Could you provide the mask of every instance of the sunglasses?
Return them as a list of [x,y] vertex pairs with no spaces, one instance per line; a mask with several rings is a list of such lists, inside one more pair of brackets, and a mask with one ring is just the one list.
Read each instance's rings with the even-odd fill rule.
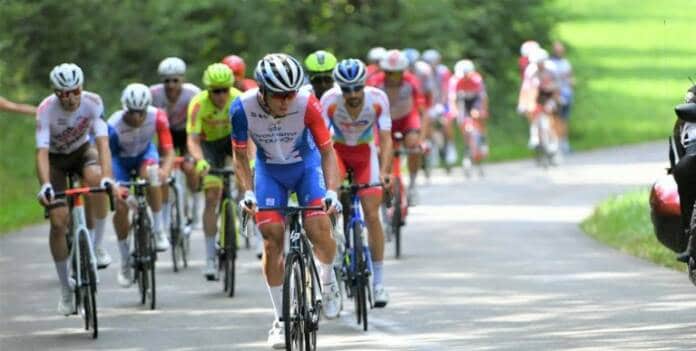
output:
[[330,75],[317,75],[310,77],[310,82],[314,84],[329,84],[333,83],[333,77]]
[[59,98],[65,98],[71,96],[77,96],[81,95],[81,88],[76,88],[76,89],[65,91],[56,90],[55,93]]
[[174,84],[178,84],[181,80],[178,78],[167,78],[163,80],[164,84],[170,84],[170,83]]
[[387,71],[384,73],[388,76],[401,76],[403,75],[403,71]]
[[128,109],[127,112],[129,115],[144,116],[145,114],[145,110],[142,110]]
[[340,87],[341,91],[345,94],[362,91],[364,89],[364,85],[355,85],[351,86],[342,86]]
[[221,94],[228,94],[229,92],[229,88],[217,88],[215,89],[210,89],[210,91],[211,93],[216,95]]
[[297,91],[294,91],[290,92],[270,92],[270,94],[271,98],[281,100],[293,99],[297,95]]

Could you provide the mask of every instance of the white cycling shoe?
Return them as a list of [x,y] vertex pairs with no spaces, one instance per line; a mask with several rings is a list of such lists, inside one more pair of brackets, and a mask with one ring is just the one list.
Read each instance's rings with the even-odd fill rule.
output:
[[167,251],[170,247],[170,244],[166,234],[165,235],[164,231],[160,231],[155,233],[155,237],[156,243],[155,242],[156,250],[159,252]]
[[58,304],[58,313],[62,315],[67,316],[73,314],[75,310],[74,303],[74,287],[75,283],[72,277],[69,281],[69,287],[61,287],[61,297]]
[[340,289],[335,279],[332,283],[323,286],[322,299],[322,312],[325,318],[330,319],[334,319],[338,317],[341,311],[342,304],[341,297]]
[[215,280],[217,272],[217,268],[214,259],[207,259],[206,261],[206,265],[203,270],[203,274],[206,278],[208,280]]
[[112,259],[106,250],[105,250],[101,247],[96,247],[95,250],[95,254],[97,266],[98,269],[102,269],[106,268],[111,264],[112,260]]
[[386,306],[388,304],[389,300],[389,295],[384,287],[380,285],[378,285],[374,287],[374,307],[377,308],[382,308]]
[[285,341],[284,328],[284,324],[278,320],[274,320],[268,334],[267,344],[274,349],[285,349]]
[[124,263],[126,264],[122,264],[117,276],[118,284],[123,288],[127,288],[131,286],[133,281],[132,274],[132,268],[131,268],[129,263]]

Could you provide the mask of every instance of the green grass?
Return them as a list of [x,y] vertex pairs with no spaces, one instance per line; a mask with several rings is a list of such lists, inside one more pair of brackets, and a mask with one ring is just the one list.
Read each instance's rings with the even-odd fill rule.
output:
[[663,266],[683,271],[685,270],[685,266],[675,260],[675,254],[660,243],[654,233],[650,218],[648,200],[649,192],[646,188],[611,197],[599,204],[592,215],[581,224],[581,228],[592,237],[601,242],[629,254],[646,259]]
[[0,113],[0,129],[3,135],[0,139],[0,150],[2,150],[2,157],[0,157],[0,182],[0,234],[27,224],[35,223],[43,218],[42,208],[38,203],[35,195],[38,190],[38,184],[35,174],[35,151],[34,118],[27,116],[16,114]]
[[557,4],[567,19],[557,26],[556,36],[569,45],[569,58],[574,67],[578,83],[576,91],[576,104],[572,115],[571,142],[577,150],[666,138],[674,121],[673,106],[681,101],[690,83],[687,77],[696,75],[693,59],[696,55],[696,49],[689,38],[693,28],[693,16],[688,9],[693,7],[694,2],[686,0],[640,1],[628,0],[559,0]]

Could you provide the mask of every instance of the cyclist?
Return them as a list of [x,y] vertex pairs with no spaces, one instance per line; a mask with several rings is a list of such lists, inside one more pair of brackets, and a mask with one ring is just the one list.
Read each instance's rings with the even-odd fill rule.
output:
[[332,74],[337,62],[336,56],[324,50],[319,50],[307,56],[304,63],[307,70],[312,90],[317,98],[320,99],[324,93],[330,89],[335,85]]
[[559,120],[559,127],[561,142],[561,147],[564,153],[570,152],[570,147],[568,137],[568,124],[570,115],[570,111],[573,99],[573,88],[574,82],[572,66],[565,56],[565,47],[561,42],[557,41],[553,43],[553,53],[551,60],[554,64],[558,77],[560,93]]
[[[319,102],[308,90],[302,88],[304,74],[300,63],[294,58],[285,54],[268,54],[259,61],[255,70],[255,77],[260,87],[246,92],[235,101],[230,111],[230,118],[233,125],[233,139],[235,154],[235,165],[245,193],[240,205],[252,214],[255,210],[258,196],[260,207],[283,207],[287,205],[289,191],[296,192],[300,206],[324,205],[329,215],[341,209],[337,196],[336,160],[329,132],[322,117]],[[282,213],[264,211],[256,213],[256,221],[264,238],[263,270],[276,317],[269,332],[268,343],[275,348],[284,348],[283,326],[279,319],[282,314],[283,254],[284,218]],[[340,311],[340,292],[333,268],[336,245],[330,233],[330,221],[325,211],[305,212],[304,226],[308,236],[312,242],[318,263],[318,271],[323,289],[323,312],[327,318],[336,318]],[[251,182],[251,175],[246,148],[249,138],[254,141],[258,149],[254,174],[255,194]]]
[[[180,166],[187,179],[189,191],[192,196],[191,216],[193,227],[198,226],[200,222],[199,210],[203,195],[193,187],[194,175],[193,164],[188,156],[186,130],[186,115],[189,102],[200,90],[197,86],[185,82],[186,63],[178,57],[169,57],[162,60],[158,67],[158,73],[161,78],[162,83],[152,85],[150,89],[152,96],[152,105],[165,111],[169,121],[170,132],[172,136],[174,148],[180,155],[185,156],[185,162]],[[163,206],[163,228],[169,228],[170,214],[170,206]],[[168,188],[163,187],[163,199],[166,204],[168,198]],[[190,231],[190,225],[185,225],[186,232]]]
[[[470,136],[471,128],[477,128],[480,134],[481,140],[475,141],[480,148],[477,150],[473,150],[469,149],[469,155],[463,159],[463,167],[468,170],[471,166],[472,161],[479,161],[488,155],[488,148],[485,142],[485,121],[488,116],[488,99],[483,78],[476,70],[473,61],[464,59],[457,62],[454,67],[454,74],[450,80],[448,101],[449,109],[448,113],[451,119],[456,119],[462,131],[462,135],[466,136]],[[467,145],[472,145],[472,141],[467,140]],[[478,150],[478,155],[471,153]]]
[[367,62],[368,64],[366,68],[367,70],[367,77],[368,79],[373,75],[379,71],[379,63],[386,53],[386,49],[383,47],[374,47],[368,51],[367,58]]
[[222,193],[222,180],[218,177],[205,174],[210,167],[223,168],[228,158],[232,157],[231,136],[232,129],[228,119],[228,112],[232,101],[242,93],[234,87],[234,76],[229,67],[221,63],[216,63],[208,66],[203,75],[203,82],[206,88],[192,99],[188,108],[187,128],[189,152],[195,161],[196,172],[204,176],[202,186],[205,193],[205,206],[203,214],[203,229],[205,237],[206,263],[203,273],[208,280],[214,279],[217,269],[215,265],[216,252],[217,216],[217,209]]
[[[169,247],[169,241],[163,229],[162,196],[162,187],[166,187],[166,180],[171,170],[174,158],[173,142],[166,111],[151,106],[152,96],[149,88],[143,84],[134,83],[128,85],[124,90],[121,97],[122,109],[113,113],[108,120],[109,138],[110,149],[114,156],[112,162],[115,177],[117,182],[128,182],[131,178],[131,174],[134,170],[141,177],[149,180],[148,197],[153,222],[152,228],[156,241],[156,251],[166,251]],[[129,207],[123,197],[118,197],[116,211],[113,217],[113,224],[118,240],[118,245],[121,256],[121,268],[118,274],[118,283],[123,287],[128,287],[133,283],[130,263],[129,227]],[[157,136],[159,147],[163,154],[162,167],[159,167],[160,157],[152,139]],[[157,173],[149,173],[148,168],[155,169]],[[123,188],[120,193],[126,194],[129,189]]]
[[258,86],[254,80],[245,78],[246,66],[244,60],[240,57],[236,55],[230,55],[223,58],[222,63],[226,64],[232,71],[235,77],[234,87],[243,92],[249,90]]
[[[115,184],[111,178],[111,156],[108,144],[107,127],[102,118],[104,110],[101,98],[96,94],[83,90],[84,75],[80,67],[72,63],[63,63],[53,68],[49,75],[55,93],[43,99],[37,111],[36,140],[37,149],[36,156],[37,177],[41,186],[38,196],[39,200],[49,211],[50,225],[50,248],[61,287],[61,296],[58,306],[59,314],[70,315],[74,309],[73,293],[74,281],[70,279],[68,264],[69,249],[67,245],[66,234],[70,217],[65,200],[53,198],[55,193],[66,189],[66,178],[69,173],[79,175],[87,186],[95,187],[100,186],[105,187]],[[107,212],[105,195],[95,195],[87,196],[86,205],[88,209],[87,224],[94,242],[97,265],[104,267],[110,263],[111,259],[102,248],[102,242]],[[92,145],[91,138],[96,146]]]
[[[354,170],[354,183],[363,184],[381,182],[389,185],[392,160],[391,129],[391,119],[388,98],[383,91],[373,87],[365,87],[366,71],[365,65],[358,59],[348,59],[340,62],[335,69],[333,74],[338,86],[331,89],[322,97],[321,102],[324,117],[333,130],[333,137],[339,168],[340,178],[344,178],[347,168]],[[367,188],[360,191],[361,201],[369,235],[369,242],[373,263],[373,287],[376,307],[385,307],[389,298],[383,284],[384,232],[380,221],[379,210],[382,199],[382,188]],[[380,148],[378,153],[373,131],[376,127],[379,131]]]
[[[367,83],[384,91],[389,98],[390,112],[392,119],[392,133],[400,132],[404,137],[403,142],[407,149],[425,148],[421,144],[425,137],[424,132],[427,128],[429,121],[421,117],[424,116],[425,99],[417,79],[414,75],[407,71],[408,61],[404,54],[398,50],[389,50],[380,63],[381,72],[373,76]],[[415,153],[408,156],[408,164],[410,180],[408,191],[408,199],[409,205],[416,204],[416,194],[415,190],[416,178],[422,157]]]

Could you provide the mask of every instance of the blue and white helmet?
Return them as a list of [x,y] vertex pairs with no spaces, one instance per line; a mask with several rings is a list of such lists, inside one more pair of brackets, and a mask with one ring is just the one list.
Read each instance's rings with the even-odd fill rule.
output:
[[263,89],[267,89],[268,91],[281,93],[298,91],[304,82],[304,73],[301,64],[296,59],[289,55],[281,53],[275,53],[264,56],[258,63],[254,72],[256,81]]
[[333,71],[333,78],[338,85],[342,87],[365,85],[366,75],[366,68],[364,63],[358,59],[346,59],[341,61],[340,61]]
[[409,62],[409,66],[413,67],[416,61],[420,59],[420,53],[417,49],[413,48],[407,48],[403,49],[403,52],[406,56]]
[[150,90],[146,85],[139,83],[132,83],[127,86],[122,93],[121,101],[124,108],[130,110],[136,110],[141,111],[146,110],[152,101],[152,96]]

